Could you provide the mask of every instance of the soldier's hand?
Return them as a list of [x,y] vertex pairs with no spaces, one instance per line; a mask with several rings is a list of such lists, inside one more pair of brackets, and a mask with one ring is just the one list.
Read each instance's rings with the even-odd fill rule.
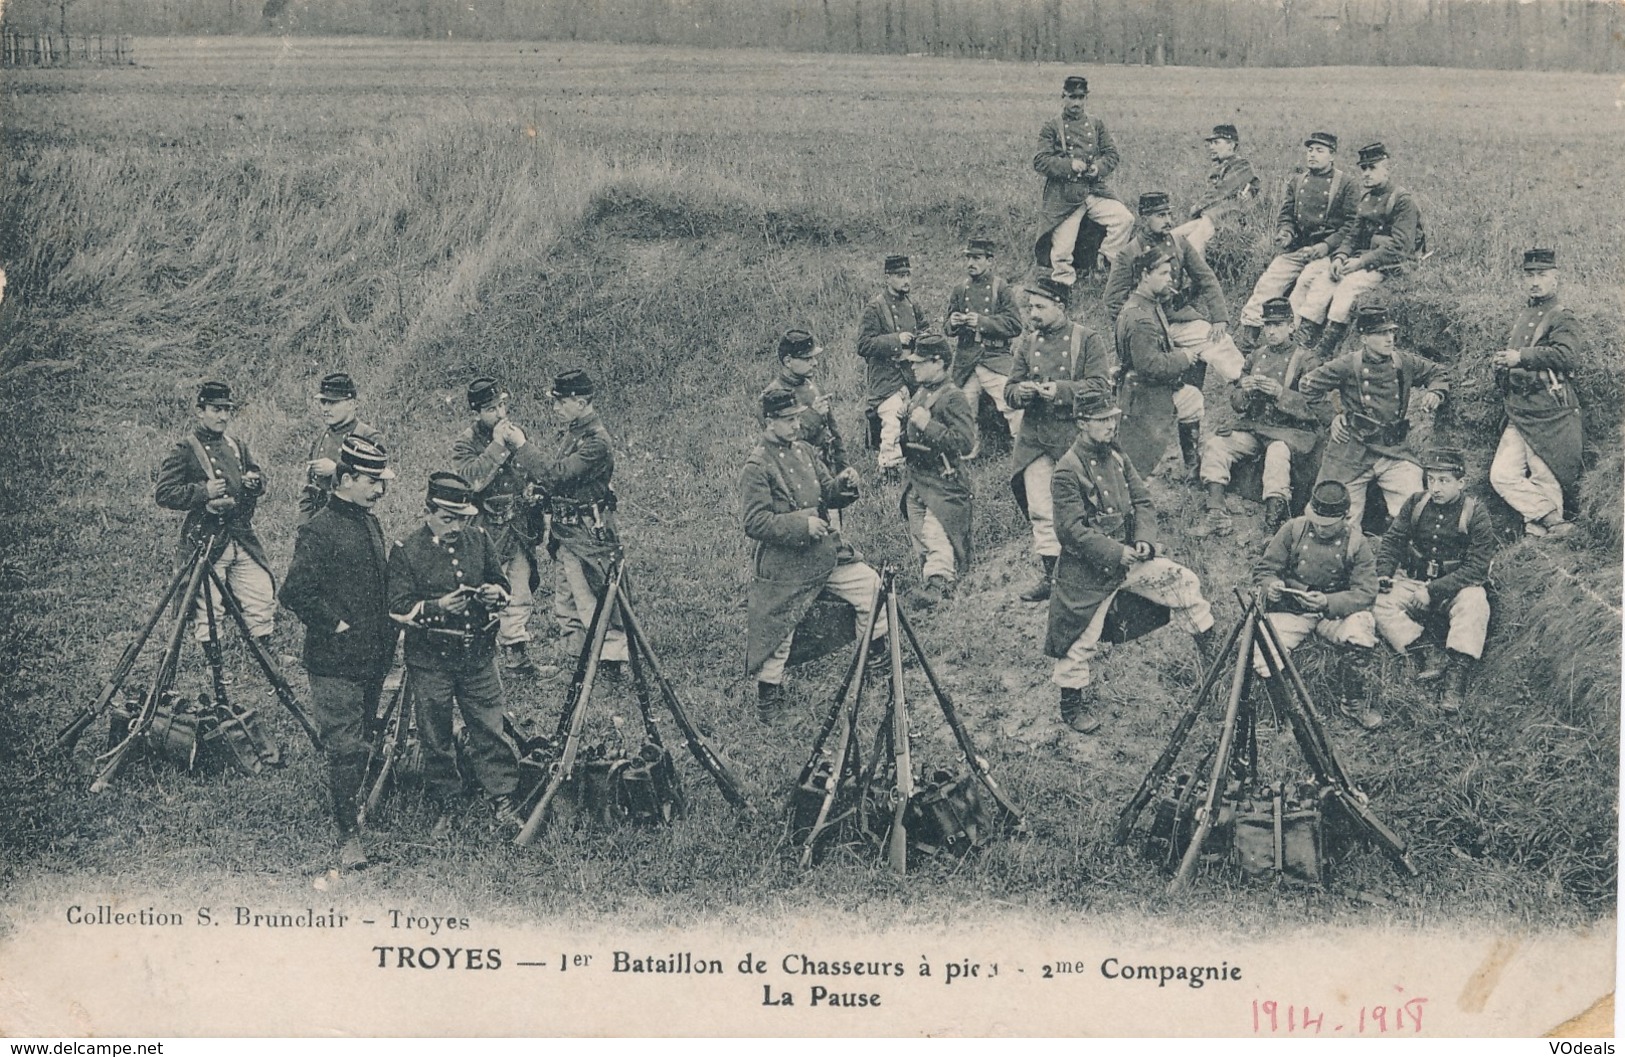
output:
[[1418,397],[1418,410],[1425,414],[1431,413],[1439,407],[1443,398],[1442,394],[1434,390],[1426,390]]
[[1333,442],[1346,443],[1350,440],[1352,435],[1345,416],[1339,413],[1332,419],[1329,429],[1329,437]]
[[509,600],[509,593],[501,585],[493,583],[481,584],[477,591],[477,595],[481,601],[489,607],[498,608],[506,606]]
[[[1276,231],[1274,237],[1274,244],[1277,249],[1284,251],[1292,242],[1293,234],[1291,230],[1283,228]],[[1302,250],[1295,252],[1292,256],[1296,257]]]
[[858,472],[855,467],[849,466],[836,475],[836,481],[840,484],[848,488],[855,489],[858,485],[860,480]]
[[962,314],[962,324],[974,331],[979,325],[979,314],[975,312],[966,312]]
[[899,333],[899,340],[901,345],[905,347],[910,346],[913,342],[915,337],[913,332],[904,331]]
[[335,460],[326,457],[311,460],[308,465],[308,472],[315,477],[330,477],[336,472],[337,465]]
[[1052,401],[1056,399],[1058,392],[1058,384],[1052,381],[1038,384],[1036,388],[1039,394],[1046,400]]
[[227,495],[227,486],[225,480],[218,478],[211,478],[205,484],[205,491],[207,499],[212,500],[216,500]]
[[1030,401],[1038,392],[1038,387],[1037,383],[1023,381],[1017,383],[1013,394],[1017,400],[1024,403]]
[[1311,612],[1320,612],[1324,610],[1328,603],[1327,595],[1318,591],[1308,591],[1302,595],[1300,600],[1303,608]]
[[1522,351],[1518,349],[1505,349],[1492,354],[1492,361],[1495,367],[1509,368],[1518,366],[1522,358]]
[[1237,383],[1239,388],[1244,392],[1250,393],[1259,390],[1261,378],[1255,375],[1247,374],[1242,377]]
[[811,406],[814,411],[821,415],[825,415],[829,414],[832,408],[832,400],[829,394],[821,394],[812,402]]
[[1136,551],[1133,547],[1123,546],[1120,560],[1120,564],[1124,566],[1129,566],[1135,563],[1137,559]]
[[1316,243],[1306,248],[1307,260],[1312,261],[1322,259],[1330,255],[1330,247],[1324,243]]
[[1265,589],[1265,597],[1268,602],[1273,604],[1279,602],[1283,596],[1283,592],[1285,585],[1283,581],[1277,579],[1269,582]]
[[830,534],[830,526],[826,520],[816,515],[811,515],[807,518],[810,537],[814,540],[821,540]]
[[1134,556],[1136,561],[1147,561],[1153,559],[1155,552],[1155,548],[1153,544],[1147,541],[1142,540],[1136,542],[1133,547]]
[[469,603],[469,594],[459,589],[448,593],[435,600],[436,606],[443,611],[455,615],[462,615],[467,611]]
[[1072,159],[1071,166],[1074,174],[1083,175],[1086,170],[1086,163],[1080,159]]
[[1218,321],[1210,325],[1209,341],[1219,341],[1228,335],[1228,323],[1225,321]]
[[206,509],[213,514],[223,514],[232,509],[236,506],[236,502],[231,496],[221,496],[221,497],[211,500],[206,504]]
[[1338,258],[1333,261],[1330,267],[1330,277],[1334,282],[1340,281],[1346,271],[1350,271],[1348,259]]
[[243,490],[250,495],[259,495],[264,489],[264,478],[258,470],[249,470],[242,474],[242,482]]
[[922,429],[930,422],[931,418],[929,410],[922,406],[917,406],[910,411],[907,421],[912,426],[917,429]]
[[1257,377],[1255,388],[1270,397],[1278,397],[1285,390],[1279,381],[1266,377]]

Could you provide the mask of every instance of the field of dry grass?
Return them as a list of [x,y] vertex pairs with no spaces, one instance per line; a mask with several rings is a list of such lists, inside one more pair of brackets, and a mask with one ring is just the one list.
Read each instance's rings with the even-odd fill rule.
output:
[[[403,476],[380,512],[387,531],[408,531],[428,472],[440,468],[462,423],[461,386],[478,371],[507,379],[521,423],[542,427],[545,386],[558,369],[587,364],[607,391],[598,402],[617,441],[623,531],[651,636],[691,706],[746,769],[764,817],[741,825],[712,792],[670,833],[555,831],[530,852],[490,843],[475,814],[448,849],[418,844],[411,812],[397,816],[391,863],[352,882],[362,898],[402,891],[514,917],[593,911],[655,922],[817,905],[942,919],[953,907],[1142,910],[1199,921],[1217,905],[1257,920],[1494,918],[1556,924],[1610,912],[1614,898],[1620,573],[1618,245],[1617,153],[1612,83],[1598,76],[1402,70],[1091,69],[1095,103],[1123,149],[1120,195],[1163,186],[1186,204],[1202,181],[1201,130],[1232,120],[1269,185],[1295,161],[1302,132],[1325,126],[1353,144],[1380,137],[1395,151],[1397,178],[1420,195],[1435,256],[1397,302],[1405,342],[1451,364],[1457,388],[1437,427],[1464,445],[1480,491],[1496,422],[1487,361],[1518,301],[1516,257],[1527,244],[1555,243],[1567,264],[1565,295],[1588,327],[1588,422],[1600,459],[1586,486],[1585,536],[1570,548],[1509,547],[1497,563],[1501,608],[1472,709],[1446,721],[1387,655],[1372,658],[1370,680],[1393,720],[1371,736],[1342,723],[1333,734],[1379,813],[1412,840],[1422,879],[1402,883],[1375,855],[1357,856],[1330,894],[1270,899],[1214,879],[1176,906],[1149,865],[1103,842],[1118,809],[1160,747],[1194,675],[1194,650],[1171,631],[1113,653],[1099,669],[1111,721],[1093,740],[1061,734],[1041,649],[1043,611],[1014,599],[1035,568],[998,459],[976,464],[978,564],[955,602],[920,621],[937,665],[1003,782],[1032,815],[1034,835],[898,886],[866,862],[835,862],[805,875],[781,852],[778,810],[837,674],[817,668],[798,681],[794,722],[767,731],[741,701],[747,546],[738,528],[733,475],[753,441],[752,397],[774,372],[773,334],[796,322],[819,333],[848,437],[860,437],[856,319],[888,251],[914,252],[916,298],[940,313],[964,235],[986,231],[1006,246],[1001,273],[1023,274],[1039,188],[1029,164],[1035,127],[1054,108],[1061,67],[887,58],[528,45],[229,39],[143,42],[135,70],[10,72],[3,227],[10,280],[0,379],[11,413],[0,427],[0,582],[18,603],[0,616],[0,845],[0,876],[24,893],[65,874],[144,887],[306,886],[330,851],[314,759],[268,696],[263,709],[294,751],[287,770],[248,781],[133,766],[109,797],[91,798],[43,744],[93,692],[160,587],[177,525],[151,504],[151,469],[186,424],[196,381],[224,375],[248,397],[238,423],[277,483],[257,520],[279,570],[290,555],[297,466],[315,423],[309,395],[323,372],[348,368],[399,458]],[[1157,485],[1163,531],[1232,621],[1252,539],[1208,547],[1189,537],[1201,503],[1173,485]],[[908,561],[894,502],[874,484],[846,528],[872,559]],[[1213,253],[1234,304],[1263,264],[1255,246]],[[516,692],[516,710],[550,727],[561,693],[556,684]],[[921,709],[919,758],[947,762],[949,741]],[[277,632],[280,652],[298,652],[292,617]],[[79,367],[56,374],[28,364],[72,358]]]

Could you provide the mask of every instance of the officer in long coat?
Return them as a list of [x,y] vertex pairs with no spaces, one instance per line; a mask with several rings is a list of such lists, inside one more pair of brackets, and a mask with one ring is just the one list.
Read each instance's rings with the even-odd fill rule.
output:
[[[194,429],[169,452],[158,471],[154,499],[161,508],[185,512],[177,554],[178,563],[187,561],[201,543],[213,536],[214,544],[208,559],[227,589],[241,606],[251,635],[265,644],[273,633],[276,608],[276,585],[262,544],[253,526],[253,516],[268,481],[246,441],[226,432],[237,405],[229,384],[207,380],[197,392]],[[196,638],[207,650],[219,648],[210,644],[202,592],[194,616]]]
[[[865,627],[880,578],[831,526],[826,513],[849,504],[857,497],[857,472],[850,466],[839,475],[831,475],[812,448],[797,438],[800,408],[792,393],[770,388],[761,396],[761,414],[766,423],[763,438],[746,460],[739,481],[743,530],[756,543],[748,602],[746,670],[757,682],[759,715],[766,720],[783,701],[782,685],[796,627],[821,592],[827,590],[854,606],[858,629]],[[875,639],[887,632],[884,612],[876,618]]]
[[[1087,274],[1095,264],[1095,250],[1109,262],[1123,248],[1133,228],[1133,213],[1110,193],[1105,182],[1120,162],[1115,144],[1103,121],[1087,113],[1084,105],[1089,91],[1087,78],[1074,74],[1064,79],[1062,113],[1042,125],[1032,168],[1046,179],[1041,200],[1042,230],[1034,249],[1039,267],[1049,267],[1052,279],[1070,289],[1079,274]],[[1086,255],[1080,264],[1074,262],[1080,251]]]
[[348,373],[331,373],[321,379],[316,399],[325,428],[313,438],[306,465],[306,482],[298,502],[301,523],[309,520],[323,507],[337,479],[337,461],[345,439],[352,434],[382,448],[385,444],[382,431],[358,418],[359,393],[353,380]]
[[335,461],[334,484],[321,509],[298,529],[293,556],[279,599],[305,626],[303,660],[310,682],[313,712],[326,753],[327,791],[340,842],[340,867],[351,870],[368,864],[357,830],[358,797],[367,769],[366,726],[376,714],[384,680],[393,659],[398,632],[388,614],[387,559],[384,536],[372,511],[395,475],[382,448],[356,435],[346,437]]
[[1196,575],[1189,569],[1157,554],[1155,512],[1139,472],[1113,442],[1121,412],[1110,394],[1092,390],[1080,396],[1075,407],[1080,427],[1076,441],[1057,465],[1052,482],[1057,533],[1063,546],[1050,601],[1045,653],[1056,660],[1051,678],[1060,688],[1061,719],[1079,733],[1094,733],[1102,721],[1089,712],[1084,692],[1091,682],[1090,661],[1098,650],[1112,596],[1123,590],[1168,608],[1177,625],[1194,636],[1204,664],[1212,664],[1212,615]]
[[[957,340],[951,380],[962,389],[974,419],[982,392],[986,392],[1007,424],[1012,441],[1019,434],[1022,412],[1008,405],[1004,393],[1014,361],[1010,346],[1023,330],[1021,307],[1018,303],[1017,290],[993,271],[995,245],[992,239],[973,237],[968,240],[964,252],[968,276],[955,285],[950,293],[945,318],[945,334]],[[968,458],[974,460],[981,450],[979,434]]]
[[1583,434],[1581,409],[1572,374],[1579,366],[1580,335],[1573,314],[1558,303],[1558,275],[1554,249],[1536,248],[1525,252],[1523,266],[1527,302],[1512,324],[1507,348],[1492,355],[1496,381],[1503,395],[1506,421],[1490,470],[1490,484],[1503,499],[1523,516],[1527,535],[1563,538],[1574,530],[1565,517],[1565,496],[1572,496],[1582,468]]
[[1052,279],[1040,277],[1027,285],[1029,330],[1018,339],[1005,397],[1008,404],[1024,413],[1012,456],[1011,485],[1017,504],[1031,524],[1035,549],[1044,567],[1041,579],[1020,598],[1035,603],[1048,598],[1053,573],[1061,548],[1054,531],[1050,483],[1056,461],[1069,449],[1077,431],[1073,415],[1073,401],[1085,391],[1110,392],[1117,364],[1108,344],[1096,333],[1066,315],[1068,288]]
[[1180,419],[1189,416],[1188,407],[1182,414],[1175,394],[1195,388],[1185,385],[1186,372],[1196,361],[1196,348],[1175,346],[1161,302],[1171,288],[1173,259],[1166,248],[1153,247],[1145,251],[1135,264],[1139,279],[1116,319],[1116,344],[1122,379],[1123,419],[1117,443],[1142,476],[1153,474],[1169,445],[1179,437]]
[[899,504],[917,555],[922,559],[923,589],[915,598],[928,607],[951,597],[970,560],[972,516],[972,487],[960,464],[973,446],[976,427],[968,402],[950,378],[948,365],[953,353],[945,336],[928,334],[921,337],[904,357],[913,372],[916,386],[905,409],[903,447],[906,463],[905,488]]

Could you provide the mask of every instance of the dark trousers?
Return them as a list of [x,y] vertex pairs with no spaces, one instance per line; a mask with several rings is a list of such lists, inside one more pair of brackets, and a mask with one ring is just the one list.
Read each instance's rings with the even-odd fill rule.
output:
[[518,763],[515,749],[502,732],[502,689],[494,660],[467,671],[451,671],[415,668],[411,671],[414,699],[418,712],[419,735],[424,755],[424,782],[430,797],[446,802],[456,797],[460,790],[452,728],[453,701],[460,710],[468,735],[466,755],[475,777],[487,796],[511,795],[517,788]]
[[313,715],[325,747],[328,790],[335,822],[342,837],[354,832],[357,816],[357,797],[364,782],[367,762],[367,724],[376,713],[384,679],[381,675],[363,680],[332,676],[310,675]]

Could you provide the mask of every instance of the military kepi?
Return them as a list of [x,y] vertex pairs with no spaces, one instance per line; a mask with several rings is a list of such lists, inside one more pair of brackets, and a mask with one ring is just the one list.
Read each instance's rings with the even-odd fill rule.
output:
[[1359,150],[1358,165],[1365,166],[1389,159],[1390,155],[1384,144],[1380,142],[1375,142],[1362,146]]
[[1085,391],[1074,400],[1074,417],[1078,420],[1098,419],[1115,417],[1121,414],[1121,410],[1112,395],[1108,392],[1090,389]]
[[203,382],[200,386],[197,395],[196,402],[198,407],[215,406],[233,409],[237,406],[230,386],[224,382],[211,380]]
[[885,257],[884,262],[884,271],[888,274],[908,273],[911,269],[911,264],[909,256],[904,254],[893,254]]
[[1052,278],[1047,276],[1036,278],[1025,285],[1026,292],[1032,295],[1039,296],[1063,305],[1067,303],[1071,292],[1071,287]]
[[1335,134],[1325,131],[1313,131],[1304,142],[1305,147],[1319,145],[1324,146],[1334,152],[1338,149],[1338,139]]
[[1289,299],[1281,297],[1267,299],[1262,306],[1262,320],[1264,324],[1281,323],[1291,323],[1296,316]]
[[1239,132],[1234,124],[1218,124],[1213,127],[1212,133],[1203,139],[1209,142],[1222,139],[1235,143],[1239,143]]
[[1168,193],[1163,191],[1151,191],[1140,194],[1138,201],[1138,211],[1141,216],[1170,212],[1170,197]]
[[591,378],[583,369],[573,369],[564,372],[555,378],[550,394],[555,400],[573,397],[593,397],[595,390]]
[[791,418],[800,414],[803,408],[790,390],[780,387],[771,387],[763,392],[760,397],[762,416],[767,419]]
[[1086,95],[1089,90],[1087,78],[1081,75],[1068,75],[1063,82],[1063,93],[1070,95]]
[[1312,514],[1325,518],[1337,518],[1346,516],[1350,508],[1350,498],[1346,486],[1340,482],[1328,480],[1319,483],[1312,489],[1309,506]]
[[983,256],[992,257],[995,253],[995,241],[989,238],[974,237],[968,239],[964,252],[964,256]]
[[396,473],[389,467],[387,454],[383,448],[352,433],[344,439],[337,461],[342,469],[354,474],[362,475],[378,480],[393,480]]
[[781,361],[791,358],[808,358],[816,354],[817,346],[815,339],[807,330],[791,329],[784,332],[779,341],[778,348],[778,356]]
[[1385,306],[1375,305],[1362,307],[1359,311],[1357,323],[1358,333],[1365,334],[1399,330],[1398,324],[1392,321]]
[[455,473],[442,471],[431,474],[428,483],[427,504],[432,507],[470,518],[479,512],[472,501],[472,492],[468,481]]
[[1547,248],[1531,248],[1524,252],[1522,269],[1527,272],[1553,270],[1557,268],[1555,250]]
[[505,399],[509,398],[509,394],[502,389],[494,378],[484,376],[477,378],[468,385],[466,394],[469,410],[477,412],[494,405]]
[[1449,471],[1458,477],[1465,477],[1466,466],[1463,453],[1459,448],[1438,447],[1428,450],[1423,461],[1423,468],[1428,471],[1439,470]]
[[346,373],[338,372],[325,375],[319,383],[318,398],[330,400],[339,400],[356,399],[358,395],[357,388],[351,376]]
[[1171,261],[1174,257],[1165,246],[1151,246],[1142,251],[1134,260],[1135,274],[1141,276],[1163,263]]
[[937,333],[929,333],[918,336],[911,348],[904,351],[900,358],[905,362],[925,362],[933,360],[945,361],[951,358],[952,350],[947,338]]

